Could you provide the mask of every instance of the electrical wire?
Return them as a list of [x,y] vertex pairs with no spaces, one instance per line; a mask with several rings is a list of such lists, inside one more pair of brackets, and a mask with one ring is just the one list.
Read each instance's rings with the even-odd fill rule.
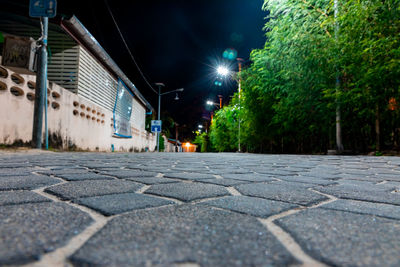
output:
[[147,84],[154,93],[158,94],[158,93],[151,85],[143,73],[136,61],[132,53],[129,48],[125,39],[118,25],[110,8],[107,0],[104,0],[104,2],[111,17],[113,21],[126,48],[130,56],[140,73],[142,77]]

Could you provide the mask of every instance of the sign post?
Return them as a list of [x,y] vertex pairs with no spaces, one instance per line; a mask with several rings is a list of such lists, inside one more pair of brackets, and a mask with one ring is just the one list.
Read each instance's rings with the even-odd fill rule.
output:
[[152,120],[151,123],[151,132],[156,133],[161,133],[161,129],[162,121],[160,120]]
[[46,149],[48,149],[48,138],[47,115],[47,49],[48,27],[48,17],[53,18],[56,14],[56,0],[30,0],[30,4],[29,15],[32,17],[39,17],[41,24],[41,31],[42,35],[39,41],[39,51],[35,95],[34,113],[32,137],[32,147],[40,149],[42,145],[42,137],[43,115],[43,109],[45,106],[45,117]]
[[161,131],[162,121],[160,120],[152,120],[151,123],[151,132],[156,133],[157,135],[157,152],[159,152],[159,139]]

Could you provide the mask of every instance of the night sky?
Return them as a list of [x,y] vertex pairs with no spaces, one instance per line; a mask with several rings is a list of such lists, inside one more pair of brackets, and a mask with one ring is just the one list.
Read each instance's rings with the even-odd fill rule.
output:
[[[215,67],[221,60],[223,51],[230,47],[235,48],[241,58],[248,59],[252,49],[262,48],[265,42],[263,29],[266,13],[262,9],[263,0],[205,0],[201,1],[183,0],[179,1],[163,0],[136,0],[132,1],[114,0],[108,0],[109,6],[139,66],[150,84],[161,82],[166,85],[165,91],[184,87],[185,91],[179,95],[180,101],[174,101],[175,94],[163,95],[162,112],[166,111],[181,125],[185,124],[191,129],[201,121],[202,114],[207,114],[205,103],[208,98],[217,102],[217,95],[222,94],[226,103],[237,87],[236,82],[227,80],[222,87],[215,87]],[[107,9],[104,0],[58,0],[58,14],[75,15],[95,37],[151,104],[157,110],[157,96],[149,87],[142,77],[129,55]],[[28,1],[15,1],[4,1],[11,6],[18,2],[19,8],[26,6],[26,14],[28,14]]]

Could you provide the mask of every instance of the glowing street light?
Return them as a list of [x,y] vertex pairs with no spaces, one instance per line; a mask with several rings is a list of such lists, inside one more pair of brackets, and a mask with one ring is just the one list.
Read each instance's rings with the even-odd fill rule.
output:
[[208,105],[214,105],[217,104],[209,100],[205,103]]
[[228,68],[224,66],[219,66],[217,69],[217,73],[222,76],[227,76],[229,73],[230,72]]
[[203,125],[198,125],[198,128],[201,129],[203,128]]

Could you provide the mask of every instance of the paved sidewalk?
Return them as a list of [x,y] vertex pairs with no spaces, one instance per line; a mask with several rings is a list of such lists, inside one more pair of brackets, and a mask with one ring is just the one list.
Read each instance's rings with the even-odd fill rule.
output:
[[299,265],[310,266],[400,266],[400,157],[351,157],[235,154],[181,154],[166,153],[126,154],[78,153],[0,153],[0,265],[69,266],[281,266]]

